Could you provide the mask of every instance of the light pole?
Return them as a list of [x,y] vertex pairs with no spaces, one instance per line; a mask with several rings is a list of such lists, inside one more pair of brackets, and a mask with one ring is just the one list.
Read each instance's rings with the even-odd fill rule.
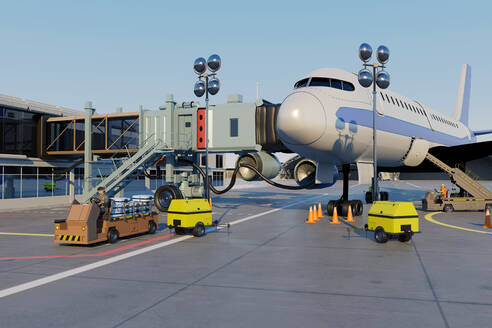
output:
[[[209,142],[208,133],[208,116],[209,94],[213,95],[217,94],[220,88],[220,82],[218,78],[216,78],[216,72],[221,68],[221,60],[220,55],[214,54],[209,57],[207,61],[202,57],[197,58],[194,62],[194,66],[193,67],[195,72],[198,76],[198,80],[195,84],[194,89],[194,93],[197,97],[201,97],[205,94],[206,107],[205,116],[205,158],[206,156],[205,166],[206,176],[204,180],[205,190],[205,195],[206,199],[210,200],[209,183],[209,177],[208,170],[209,166],[208,159],[208,146]],[[207,68],[211,72],[207,74]]]
[[[359,48],[359,56],[363,63],[364,68],[359,71],[358,78],[359,84],[366,89],[372,85],[373,89],[372,93],[373,97],[373,170],[372,193],[372,201],[378,201],[378,180],[377,163],[376,124],[377,113],[376,104],[377,97],[376,94],[376,85],[382,89],[388,88],[390,81],[390,75],[384,70],[385,66],[389,59],[389,50],[386,46],[382,45],[378,47],[376,56],[379,63],[368,63],[372,56],[372,49],[370,45],[366,43],[362,43]],[[368,67],[372,67],[372,73],[366,68]]]

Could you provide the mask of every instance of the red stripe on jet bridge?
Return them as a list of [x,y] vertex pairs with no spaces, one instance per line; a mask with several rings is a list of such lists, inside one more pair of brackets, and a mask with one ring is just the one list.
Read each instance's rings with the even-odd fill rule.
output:
[[104,252],[89,254],[58,255],[37,256],[17,257],[0,257],[0,260],[14,260],[35,259],[40,259],[63,258],[71,258],[94,257],[99,257],[108,255],[120,252],[137,247],[149,244],[158,241],[172,237],[175,234],[168,234],[163,236],[158,237],[148,240],[128,245],[118,248],[110,250]]

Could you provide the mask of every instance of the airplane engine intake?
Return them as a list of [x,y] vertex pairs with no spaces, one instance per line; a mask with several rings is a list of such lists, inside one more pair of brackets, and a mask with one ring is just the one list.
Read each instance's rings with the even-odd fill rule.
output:
[[329,187],[333,185],[337,181],[338,177],[338,170],[336,166],[333,166],[333,178],[332,183],[315,184],[317,165],[315,161],[305,158],[298,162],[294,169],[294,177],[298,185],[307,187],[307,189],[319,189]]
[[[266,178],[271,179],[275,178],[281,170],[281,165],[278,159],[272,154],[263,151],[259,151],[261,152],[247,154],[240,157],[237,164],[246,164],[250,165],[254,167],[263,174]],[[250,169],[246,167],[240,167],[238,173],[240,177],[244,180],[248,181],[261,180],[257,173]]]

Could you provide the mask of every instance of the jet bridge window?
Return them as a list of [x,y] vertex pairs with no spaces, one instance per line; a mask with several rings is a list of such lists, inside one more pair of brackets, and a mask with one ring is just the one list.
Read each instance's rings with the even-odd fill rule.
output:
[[230,121],[230,137],[238,137],[238,118],[231,118]]
[[295,89],[305,87],[309,84],[308,83],[309,79],[307,78],[305,79],[303,79],[295,83],[294,87]]

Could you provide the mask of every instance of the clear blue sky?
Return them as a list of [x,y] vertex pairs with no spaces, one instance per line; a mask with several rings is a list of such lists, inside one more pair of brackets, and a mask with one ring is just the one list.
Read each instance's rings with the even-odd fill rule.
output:
[[223,89],[211,101],[221,103],[229,93],[242,93],[246,102],[256,99],[256,81],[260,81],[260,96],[272,102],[282,102],[297,78],[312,70],[322,67],[336,67],[355,72],[361,67],[356,51],[361,42],[367,41],[375,48],[382,42],[390,48],[391,56],[388,68],[392,78],[391,89],[421,102],[446,114],[453,112],[461,65],[466,62],[473,66],[470,126],[475,129],[492,128],[491,109],[492,43],[490,39],[492,32],[491,5],[483,1],[279,1],[64,1],[3,1],[0,7],[2,18],[0,22],[0,93],[81,109],[85,100],[92,100],[98,112],[111,112],[120,105],[127,111],[134,111],[140,103],[146,108],[154,109],[164,102],[166,93],[173,93],[177,102],[195,100],[192,89],[196,78],[192,70],[193,60],[199,56],[207,56],[215,52],[221,55],[224,63],[219,75]]

